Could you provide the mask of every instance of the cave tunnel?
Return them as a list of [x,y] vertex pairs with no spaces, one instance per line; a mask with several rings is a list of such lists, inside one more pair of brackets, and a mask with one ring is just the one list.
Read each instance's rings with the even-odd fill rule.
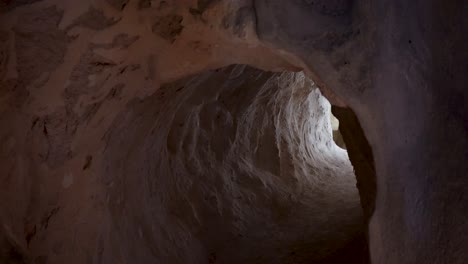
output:
[[[148,98],[131,102],[126,111],[116,118],[114,129],[107,136],[107,148],[104,153],[106,170],[105,185],[110,186],[109,203],[114,221],[119,230],[126,230],[119,241],[134,241],[135,261],[139,263],[149,262],[145,252],[167,252],[163,263],[202,263],[208,259],[222,263],[304,263],[325,261],[335,254],[347,253],[350,258],[349,247],[358,247],[352,243],[361,243],[355,255],[364,254],[363,237],[363,221],[356,181],[347,153],[333,142],[330,120],[331,106],[311,80],[302,73],[284,72],[267,72],[244,65],[234,65],[208,71],[166,84]],[[135,219],[127,219],[121,215],[133,215]],[[140,211],[142,204],[146,205],[144,211]]]
[[468,258],[468,215],[466,73],[467,10],[461,1],[353,1],[186,0],[182,1],[140,0],[0,0],[0,263],[15,264],[107,263],[218,264],[448,263],[463,264]]

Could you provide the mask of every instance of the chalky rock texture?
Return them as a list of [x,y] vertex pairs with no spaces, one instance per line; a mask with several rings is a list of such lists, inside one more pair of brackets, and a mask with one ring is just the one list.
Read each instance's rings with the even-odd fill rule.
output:
[[[360,235],[362,220],[355,179],[346,152],[333,143],[329,118],[330,105],[302,73],[269,73],[238,65],[208,72],[163,86],[153,95],[143,101],[135,100],[117,118],[107,136],[101,172],[103,184],[108,191],[108,205],[112,220],[111,229],[111,245],[121,253],[124,260],[145,263],[156,260],[162,263],[232,263],[308,263],[328,257]],[[111,263],[118,259],[107,248],[102,257]],[[131,245],[119,241],[132,241]]]
[[[467,130],[467,1],[423,0],[293,0],[289,1],[241,0],[5,0],[0,2],[0,263],[135,263],[139,262],[174,263],[299,263],[303,262],[344,263],[356,260],[343,253],[358,253],[359,223],[365,223],[372,263],[465,263],[468,258]],[[328,122],[327,105],[301,72],[312,80],[333,106],[355,172],[363,216],[359,207],[350,166],[342,149],[333,145]]]
[[[71,159],[65,164],[45,164],[42,169],[52,173],[37,177],[37,185],[31,185],[30,211],[26,211],[26,234],[16,233],[12,230],[18,224],[3,222],[7,245],[23,258],[44,259],[52,263],[302,263],[327,260],[362,236],[362,219],[355,179],[346,151],[336,146],[332,139],[329,104],[312,82],[301,73],[271,73],[240,65],[205,72],[163,85],[157,92],[147,98],[130,100],[119,112],[100,137],[102,145],[94,151],[89,148],[82,149],[82,155],[70,153]],[[46,142],[36,146],[48,153],[64,145],[53,144],[64,136],[60,134],[60,116],[47,116],[47,121],[34,121],[28,133]],[[121,99],[117,89],[94,107],[100,109]],[[78,131],[92,124],[77,120]]]
[[326,263],[356,260],[362,255],[363,221],[353,170],[345,151],[334,144],[329,118],[330,105],[312,82],[282,55],[259,42],[254,31],[254,12],[251,1],[82,1],[44,0],[1,2],[0,20],[0,263]]

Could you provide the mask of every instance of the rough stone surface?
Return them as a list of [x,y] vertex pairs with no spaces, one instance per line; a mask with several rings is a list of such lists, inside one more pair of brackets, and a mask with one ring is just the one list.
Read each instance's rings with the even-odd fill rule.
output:
[[[340,263],[358,259],[338,256],[359,253],[361,240],[361,212],[351,168],[344,151],[333,144],[327,114],[329,106],[300,72],[310,77],[332,104],[352,109],[358,121],[341,116],[343,128],[362,127],[362,142],[349,151],[356,173],[368,229],[370,257],[373,263],[465,263],[468,248],[466,154],[468,148],[466,115],[467,9],[463,0],[396,1],[341,1],[189,0],[183,1],[27,0],[0,1],[0,262],[21,263],[115,263],[122,262],[201,263],[297,263],[305,262]],[[362,175],[353,153],[362,153],[371,147],[376,181]],[[266,72],[240,66],[224,67],[231,64],[252,65]]]
[[[294,263],[356,261],[365,258],[363,222],[353,170],[345,151],[334,144],[329,118],[330,105],[317,88],[303,73],[276,73],[252,68],[244,64],[271,70],[295,70],[299,69],[260,43],[254,34],[252,5],[247,2],[200,1],[193,3],[118,1],[40,1],[11,8],[1,16],[1,98],[0,133],[1,153],[0,262],[13,263]],[[232,63],[244,63],[224,68],[219,67]]]
[[[327,90],[333,90],[333,96],[341,107],[348,106],[354,111],[372,150],[376,174],[375,190],[371,190],[365,197],[375,197],[374,201],[364,201],[367,205],[375,204],[375,210],[370,220],[369,231],[370,252],[373,263],[464,263],[468,257],[468,225],[465,220],[468,216],[468,180],[466,176],[468,170],[467,153],[468,146],[466,73],[468,57],[466,46],[468,30],[466,1],[454,1],[449,3],[441,0],[419,1],[276,1],[256,0],[257,32],[261,40],[282,51],[302,64],[308,73],[327,95]],[[368,179],[361,186],[372,186],[373,179]],[[360,151],[367,148],[365,143]]]
[[[5,218],[3,234],[8,238],[3,244],[7,250],[3,258],[11,262],[13,253],[24,259],[46,258],[51,263],[82,263],[90,261],[101,263],[135,262],[142,263],[306,263],[313,261],[326,261],[335,255],[358,260],[364,255],[361,246],[348,253],[347,248],[363,236],[361,213],[354,175],[345,151],[334,144],[331,132],[330,105],[310,80],[301,73],[270,73],[239,64],[189,77],[164,85],[148,98],[131,100],[121,109],[107,127],[99,132],[92,129],[94,120],[103,121],[96,110],[92,120],[79,118],[74,125],[67,128],[71,119],[63,120],[66,111],[60,111],[34,122],[29,133],[44,140],[44,144],[29,144],[23,148],[33,153],[29,157],[19,149],[13,150],[16,156],[31,159],[30,168],[42,165],[44,171],[35,176],[37,182],[31,185],[31,199],[27,204],[25,230],[12,234],[9,226],[18,227]],[[100,135],[96,146],[79,145],[73,148],[67,133],[80,140],[80,135],[86,138],[91,130]],[[99,102],[97,108],[104,109],[122,99],[113,91],[110,96]],[[13,135],[10,149],[15,144]],[[33,154],[39,150],[38,157]]]
[[[360,235],[362,222],[355,180],[346,152],[332,142],[329,119],[330,105],[301,73],[272,74],[239,65],[205,73],[166,85],[145,100],[131,102],[126,110],[119,115],[105,139],[106,145],[103,153],[102,180],[104,186],[108,186],[108,204],[112,221],[112,230],[123,230],[115,234],[113,241],[133,241],[130,249],[126,243],[112,242],[120,252],[129,252],[136,263],[146,263],[156,260],[163,263],[206,263],[212,257],[220,263],[308,263],[328,257],[332,252],[345,246]],[[116,256],[104,254],[103,259],[116,261]]]

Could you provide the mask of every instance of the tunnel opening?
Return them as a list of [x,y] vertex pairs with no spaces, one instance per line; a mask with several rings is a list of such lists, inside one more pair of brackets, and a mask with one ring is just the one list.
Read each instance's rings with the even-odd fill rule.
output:
[[[165,263],[262,263],[340,263],[345,260],[349,263],[363,263],[365,244],[362,212],[354,173],[346,151],[334,144],[330,119],[331,106],[312,81],[301,72],[267,72],[244,65],[232,65],[224,68],[210,70],[166,84],[146,99],[135,99],[120,113],[107,137],[105,185],[112,186],[108,199],[118,240],[135,241],[128,250],[136,263],[159,260]],[[122,214],[134,216],[122,218]]]
[[336,145],[343,149],[346,149],[346,143],[345,143],[342,135],[339,128],[339,122],[338,118],[333,115],[333,113],[330,113],[330,118],[331,128],[332,126],[333,139]]

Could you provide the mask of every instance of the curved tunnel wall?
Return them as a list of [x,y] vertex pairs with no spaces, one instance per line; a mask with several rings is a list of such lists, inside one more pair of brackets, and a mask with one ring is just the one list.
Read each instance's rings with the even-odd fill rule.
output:
[[202,263],[215,259],[221,263],[296,263],[322,259],[351,242],[362,230],[361,210],[353,172],[346,152],[333,143],[329,118],[330,106],[310,80],[306,79],[302,73],[275,73],[265,72],[241,65],[236,65],[214,71],[210,71],[165,85],[153,95],[144,100],[135,100],[118,116],[108,136],[101,182],[108,190],[108,201],[112,231],[109,235],[111,243],[102,256],[111,262],[119,258],[137,263],[157,262],[166,263]]
[[[239,65],[212,71],[205,70],[233,63],[244,63],[271,70],[298,70],[297,66],[260,43],[254,33],[251,6],[245,1],[214,5],[202,15],[191,11],[190,3],[171,2],[163,8],[140,8],[134,0],[118,11],[100,1],[31,1],[1,14],[0,73],[1,77],[0,132],[0,263],[294,263],[323,261],[328,264],[330,255],[336,255],[362,235],[362,220],[355,180],[346,152],[333,144],[329,119],[330,105],[302,73],[271,73]],[[159,20],[178,16],[174,23],[165,24],[153,32]],[[173,27],[184,28],[168,41],[160,33],[172,32]]]
[[[0,262],[25,263],[90,263],[111,262],[117,259],[152,259],[171,258],[195,261],[214,262],[221,258],[203,236],[208,228],[201,231],[186,231],[186,220],[177,222],[177,228],[169,229],[185,242],[171,249],[161,249],[141,244],[138,239],[176,244],[174,235],[147,234],[149,223],[163,223],[131,213],[137,210],[127,204],[138,206],[148,217],[169,219],[168,197],[135,189],[135,185],[156,189],[149,176],[152,169],[160,175],[171,175],[173,164],[163,169],[154,162],[179,160],[177,136],[169,140],[157,131],[173,135],[169,124],[144,123],[137,114],[136,100],[129,106],[128,101],[149,96],[164,84],[201,71],[235,63],[250,64],[266,70],[303,70],[314,79],[334,105],[352,108],[362,123],[363,148],[357,143],[361,156],[352,155],[353,144],[347,144],[352,158],[372,157],[366,166],[374,178],[364,177],[365,188],[361,188],[366,221],[372,211],[376,187],[380,190],[369,228],[371,259],[379,263],[398,263],[410,259],[416,262],[463,261],[467,252],[459,249],[466,244],[464,215],[467,163],[462,160],[467,145],[463,98],[465,87],[464,60],[465,40],[462,3],[446,5],[446,1],[386,1],[278,1],[274,4],[264,1],[115,1],[29,0],[25,1],[0,1],[0,10]],[[173,190],[184,185],[166,178],[159,188]],[[216,167],[219,162],[192,161],[190,168]],[[150,125],[164,128],[154,132],[155,141],[146,136]],[[243,164],[257,164],[259,159],[252,153]],[[260,162],[257,171],[279,171]],[[287,148],[292,158],[294,149],[276,143],[277,152]],[[145,206],[159,208],[160,214],[146,213]],[[217,150],[212,156],[227,157],[225,150]],[[136,131],[123,121],[136,125],[141,131]],[[162,145],[152,149],[145,142]],[[141,157],[139,163],[140,167],[130,162]],[[275,130],[274,135],[281,139],[284,135]],[[115,173],[115,183],[107,173]],[[202,133],[197,133],[191,138],[198,139]],[[113,122],[118,112],[121,119]],[[422,25],[437,25],[425,29]],[[220,138],[212,136],[206,142]],[[205,152],[212,149],[204,145]]]

